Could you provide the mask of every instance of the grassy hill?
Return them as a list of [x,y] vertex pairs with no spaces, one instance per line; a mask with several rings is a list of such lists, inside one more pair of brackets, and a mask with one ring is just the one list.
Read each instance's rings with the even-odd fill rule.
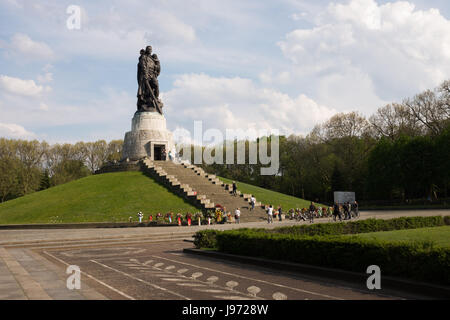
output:
[[35,193],[0,204],[0,224],[45,223],[99,222],[108,222],[127,221],[130,215],[137,221],[137,212],[142,211],[144,215],[144,219],[148,219],[148,214],[165,213],[171,211],[178,212],[197,211],[197,209],[180,197],[175,195],[140,172],[119,172],[91,176]]
[[[263,204],[271,204],[276,207],[281,204],[284,212],[292,208],[308,208],[310,204],[310,201],[266,189],[252,185],[236,181],[238,190],[245,194],[252,194],[259,201]],[[222,177],[218,177],[223,181],[230,184],[232,183],[232,180]]]
[[[12,200],[0,204],[0,224],[58,223],[99,222],[126,222],[131,215],[136,222],[137,218],[137,212],[142,211],[146,220],[149,214],[173,212],[196,212],[196,208],[182,198],[169,192],[166,188],[160,185],[140,172],[118,172],[91,176]],[[243,183],[237,182],[240,192],[253,194],[258,200],[266,204],[281,205],[286,210],[290,208],[305,207],[309,206],[309,201]],[[231,183],[228,179],[220,178],[224,181]]]

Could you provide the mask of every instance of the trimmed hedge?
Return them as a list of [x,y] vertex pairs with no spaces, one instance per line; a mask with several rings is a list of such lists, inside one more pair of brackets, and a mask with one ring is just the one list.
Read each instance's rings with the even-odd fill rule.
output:
[[[271,230],[269,229],[250,229],[246,228],[238,229],[239,233],[249,230],[256,232],[275,234],[287,234],[301,236],[310,235],[308,236],[321,235],[333,235],[352,234],[410,229],[450,225],[450,216],[435,216],[433,217],[405,217],[386,220],[380,219],[370,219],[346,222],[344,223],[325,223],[276,228]],[[214,230],[204,230],[197,232],[194,236],[194,243],[197,248],[213,248],[217,247],[215,236],[220,231]]]
[[319,236],[304,236],[256,232],[248,231],[225,231],[216,233],[216,244],[219,251],[234,254],[259,257],[341,269],[358,272],[365,272],[369,265],[379,265],[383,274],[437,283],[444,285],[450,284],[450,250],[446,248],[434,248],[425,242],[410,244],[359,239],[355,237]]
[[198,248],[214,248],[217,246],[216,241],[216,235],[220,232],[219,230],[209,229],[210,230],[205,230],[199,231],[194,234],[194,245]]
[[307,225],[296,226],[276,228],[272,230],[267,230],[268,233],[276,233],[298,235],[330,235],[353,234],[374,232],[399,230],[441,226],[450,225],[450,216],[435,216],[431,217],[403,217],[386,220],[380,219],[368,219],[355,221],[351,221],[344,223],[326,223]]

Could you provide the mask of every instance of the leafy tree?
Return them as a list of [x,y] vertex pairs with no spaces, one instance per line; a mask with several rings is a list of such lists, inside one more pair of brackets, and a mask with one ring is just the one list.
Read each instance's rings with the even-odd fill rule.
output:
[[91,174],[90,170],[84,165],[82,161],[78,160],[64,160],[56,166],[54,175],[51,178],[51,185],[57,185],[65,183],[81,178],[85,177]]
[[46,169],[42,172],[40,185],[38,190],[41,191],[47,189],[51,187],[51,183],[48,169]]
[[1,157],[0,160],[0,203],[13,198],[16,197],[19,191],[18,190],[19,185],[18,180],[18,175],[19,163],[17,160],[10,157]]

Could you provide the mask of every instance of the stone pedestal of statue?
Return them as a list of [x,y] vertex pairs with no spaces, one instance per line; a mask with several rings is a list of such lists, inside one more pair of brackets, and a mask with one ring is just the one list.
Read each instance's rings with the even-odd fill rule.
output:
[[157,112],[136,112],[132,120],[132,126],[131,131],[126,133],[123,147],[122,160],[137,161],[143,158],[147,157],[152,160],[168,160],[168,152],[174,148],[172,133],[166,129],[166,120],[164,116]]

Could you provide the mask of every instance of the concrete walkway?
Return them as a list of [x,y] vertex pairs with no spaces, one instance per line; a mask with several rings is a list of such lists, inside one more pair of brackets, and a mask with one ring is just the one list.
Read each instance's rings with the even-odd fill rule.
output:
[[[0,300],[19,299],[32,299],[37,300],[46,299],[107,299],[104,295],[84,284],[81,290],[68,290],[66,286],[67,275],[63,266],[46,259],[36,252],[53,248],[111,246],[125,244],[140,244],[154,242],[163,242],[168,243],[172,240],[189,239],[196,231],[207,229],[219,229],[223,230],[246,227],[267,228],[304,224],[308,223],[286,220],[282,222],[276,221],[272,224],[263,221],[259,222],[236,224],[204,226],[178,227],[161,227],[108,229],[73,229],[63,230],[59,229],[17,230],[0,230]],[[428,210],[424,211],[378,211],[362,212],[359,219],[376,218],[387,219],[406,216],[427,216],[450,215],[450,210]],[[321,223],[330,222],[330,219],[318,219],[314,221]]]
[[[47,242],[62,242],[77,241],[102,240],[107,241],[115,239],[118,240],[124,240],[152,238],[152,239],[168,237],[187,238],[192,234],[199,230],[212,229],[226,230],[240,228],[274,228],[282,226],[309,224],[309,222],[285,220],[281,222],[277,220],[273,224],[269,224],[265,221],[236,224],[221,224],[208,226],[206,225],[199,226],[195,225],[191,226],[161,227],[123,228],[105,228],[83,229],[53,229],[19,230],[0,230],[0,246],[31,243],[40,244]],[[371,211],[361,212],[361,219],[375,218],[380,219],[390,219],[398,217],[415,216],[439,216],[450,215],[450,209],[445,210],[416,210],[394,211]],[[315,223],[323,223],[332,222],[332,218],[324,218],[320,219],[315,219]]]

